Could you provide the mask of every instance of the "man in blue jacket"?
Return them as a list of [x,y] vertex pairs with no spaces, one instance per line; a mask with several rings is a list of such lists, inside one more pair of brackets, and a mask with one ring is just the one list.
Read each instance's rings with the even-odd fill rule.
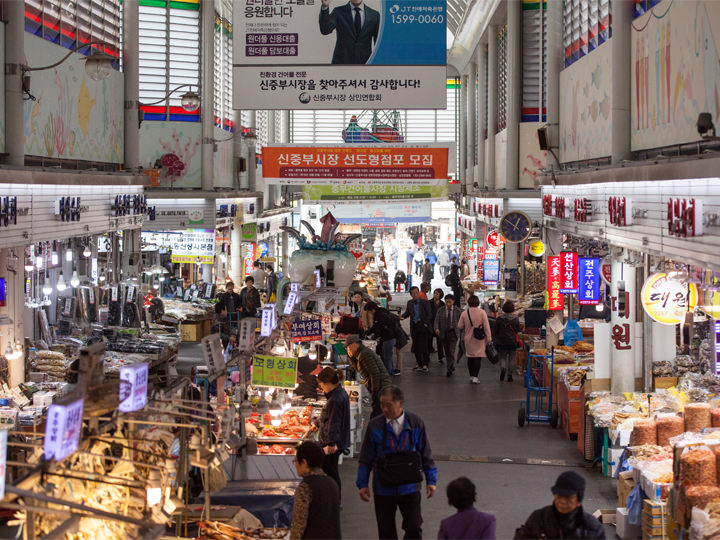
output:
[[367,427],[359,460],[359,468],[356,482],[361,499],[369,503],[370,499],[369,479],[373,470],[373,489],[375,510],[379,539],[398,539],[395,516],[398,507],[402,516],[402,526],[406,539],[422,539],[421,484],[406,484],[393,487],[387,487],[380,484],[376,469],[378,459],[384,455],[403,452],[417,452],[421,458],[421,463],[427,485],[426,492],[428,498],[432,497],[436,491],[437,473],[424,423],[420,417],[403,409],[404,397],[402,390],[396,386],[388,386],[380,392],[380,406],[383,414],[371,419]]

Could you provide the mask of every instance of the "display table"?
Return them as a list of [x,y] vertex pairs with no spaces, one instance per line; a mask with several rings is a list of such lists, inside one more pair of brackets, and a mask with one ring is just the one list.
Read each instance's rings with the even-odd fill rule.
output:
[[581,391],[579,387],[569,387],[565,380],[561,379],[557,384],[558,392],[558,401],[559,417],[561,425],[565,433],[568,438],[573,438],[578,436],[580,423],[580,417],[584,408],[580,401],[580,397]]
[[[293,499],[299,480],[242,480],[228,482],[226,488],[211,495],[210,501],[211,505],[240,506],[258,518],[265,527],[290,527],[292,519]],[[204,492],[196,498],[195,503],[202,504],[204,500]]]

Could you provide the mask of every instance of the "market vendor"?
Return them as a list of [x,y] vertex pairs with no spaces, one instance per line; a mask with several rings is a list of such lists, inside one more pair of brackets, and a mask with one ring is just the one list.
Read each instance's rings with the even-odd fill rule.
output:
[[318,382],[316,376],[320,371],[319,359],[311,360],[308,354],[298,357],[297,387],[293,390],[296,396],[312,399],[317,399],[318,395]]
[[567,471],[560,474],[551,490],[554,496],[553,504],[533,512],[522,526],[516,530],[515,539],[561,538],[570,539],[605,539],[605,534],[602,524],[591,515],[583,511],[582,503],[585,487],[585,479],[573,471]]

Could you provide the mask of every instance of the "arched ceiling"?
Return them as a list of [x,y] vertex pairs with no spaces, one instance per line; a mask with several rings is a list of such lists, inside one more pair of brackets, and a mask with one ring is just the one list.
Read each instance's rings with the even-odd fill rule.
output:
[[447,27],[454,36],[456,36],[469,2],[466,0],[447,0]]

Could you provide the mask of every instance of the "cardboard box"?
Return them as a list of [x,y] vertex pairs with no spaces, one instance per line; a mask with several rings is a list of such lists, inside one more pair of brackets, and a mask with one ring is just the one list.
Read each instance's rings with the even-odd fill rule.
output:
[[653,381],[654,385],[654,390],[670,388],[676,386],[678,382],[678,377],[654,377]]
[[615,523],[616,519],[616,509],[597,509],[592,515],[602,523],[607,524],[611,524]]
[[181,324],[181,338],[183,342],[193,342],[200,341],[201,337],[202,327],[201,323],[193,322],[186,322]]
[[632,471],[624,471],[619,474],[618,485],[617,489],[618,499],[618,506],[623,507],[626,505],[626,501],[628,496],[632,490],[636,485],[636,481],[634,480]]
[[616,533],[619,538],[624,539],[636,539],[642,537],[642,527],[638,525],[633,525],[628,522],[628,509],[625,507],[618,507],[616,510]]
[[[609,391],[611,388],[611,379],[606,379],[590,378],[590,374],[584,383],[585,393],[587,394],[591,392],[600,391]],[[643,382],[642,378],[635,378],[635,391],[643,391]]]

